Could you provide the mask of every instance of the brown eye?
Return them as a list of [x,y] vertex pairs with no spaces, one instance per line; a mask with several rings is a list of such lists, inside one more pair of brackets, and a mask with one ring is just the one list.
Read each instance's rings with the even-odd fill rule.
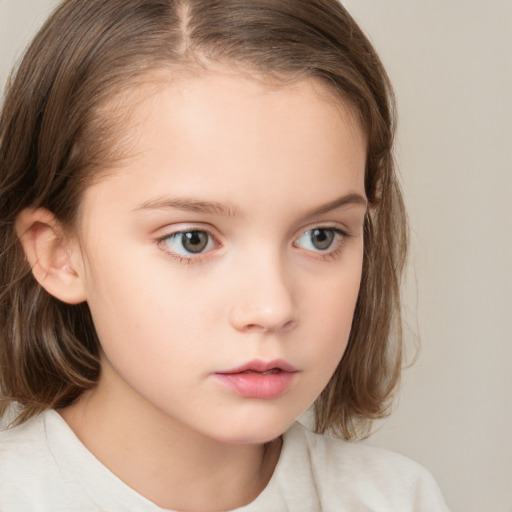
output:
[[347,235],[338,229],[332,228],[317,228],[304,232],[303,234],[295,243],[294,245],[314,252],[327,252],[334,244],[337,238],[341,241]]
[[199,253],[203,251],[206,247],[208,243],[209,238],[207,233],[200,231],[190,231],[192,232],[182,233],[182,238],[181,242],[183,246],[188,252],[193,253]]
[[316,229],[310,232],[311,242],[314,247],[320,251],[324,251],[328,249],[332,244],[334,240],[335,235],[333,230],[323,229]]
[[212,249],[215,245],[210,235],[206,231],[194,230],[189,231],[179,232],[169,234],[163,241],[169,250],[172,252],[182,256],[187,256],[193,254],[198,254]]

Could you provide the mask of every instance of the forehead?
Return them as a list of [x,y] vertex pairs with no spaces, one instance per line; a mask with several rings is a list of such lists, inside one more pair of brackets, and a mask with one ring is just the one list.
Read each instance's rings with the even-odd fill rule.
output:
[[139,197],[146,188],[148,194],[158,189],[186,194],[192,189],[207,195],[217,194],[216,200],[227,200],[243,189],[268,195],[276,188],[292,194],[305,189],[322,191],[334,186],[364,194],[364,171],[366,155],[365,136],[351,107],[318,81],[311,79],[285,84],[244,75],[228,70],[196,73],[170,79],[160,74],[136,88],[132,88],[116,99],[111,108],[122,109],[123,123],[118,126],[118,139],[123,157],[108,175],[108,179],[117,182],[117,187],[131,180]]
[[[172,67],[154,70],[139,77],[100,106],[95,115],[102,124],[110,125],[112,134],[119,139],[130,139],[130,145],[134,145],[131,137],[139,135],[153,123],[159,113],[162,118],[168,113],[177,124],[183,120],[183,114],[187,116],[186,121],[195,118],[195,129],[201,125],[196,121],[204,120],[203,127],[209,122],[209,115],[217,108],[223,109],[223,118],[214,120],[226,124],[233,122],[250,127],[252,120],[259,121],[266,115],[269,120],[275,113],[278,117],[286,112],[286,117],[281,118],[282,122],[305,121],[308,114],[312,122],[319,122],[322,114],[329,113],[324,117],[326,129],[341,126],[353,130],[354,138],[366,145],[366,136],[357,109],[336,90],[319,79],[312,78],[302,79],[291,76],[274,77],[257,73],[252,70],[243,70],[222,64],[201,68],[195,66],[180,68]],[[236,117],[237,110],[241,108],[242,116]],[[244,117],[245,113],[253,115]]]

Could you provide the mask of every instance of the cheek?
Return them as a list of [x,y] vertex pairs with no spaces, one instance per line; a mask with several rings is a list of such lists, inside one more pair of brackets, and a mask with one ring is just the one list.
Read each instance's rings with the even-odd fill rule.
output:
[[315,288],[315,293],[308,296],[310,322],[309,323],[309,338],[313,341],[309,346],[311,352],[309,357],[322,359],[323,365],[328,365],[334,371],[345,350],[349,338],[355,307],[359,293],[361,276],[362,250],[361,257],[357,255],[351,260],[351,264],[338,273],[333,273],[330,279],[324,281],[323,286]]
[[[233,268],[228,265],[215,272],[167,261],[160,256],[152,258],[143,250],[116,251],[111,247],[105,257],[96,259],[89,267],[89,304],[103,349],[112,362],[127,369],[153,368],[153,374],[168,372],[168,366],[179,360],[183,365],[191,364],[210,350],[228,354],[231,350],[228,344],[233,341],[233,333],[228,323],[229,311],[236,301],[235,294],[229,283],[239,283],[244,276],[232,279]],[[296,271],[293,276],[294,285],[291,291],[299,316],[299,325],[292,341],[293,349],[300,361],[315,361],[320,372],[333,371],[342,356],[348,340],[353,313],[359,290],[362,250],[347,252],[345,259],[324,273]]]
[[162,365],[174,360],[194,357],[195,348],[200,342],[204,349],[204,330],[210,328],[209,321],[219,316],[211,309],[218,308],[214,293],[215,287],[205,287],[200,279],[180,279],[180,272],[171,272],[169,268],[175,269],[175,265],[157,258],[149,264],[143,252],[139,258],[132,250],[130,258],[96,260],[89,270],[89,305],[104,352],[119,364],[128,365],[133,361]]

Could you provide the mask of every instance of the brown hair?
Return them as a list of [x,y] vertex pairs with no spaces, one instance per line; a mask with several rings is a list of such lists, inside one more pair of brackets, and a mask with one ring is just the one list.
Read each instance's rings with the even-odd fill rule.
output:
[[14,228],[17,216],[26,207],[45,207],[65,225],[73,225],[84,188],[115,157],[105,142],[115,136],[114,124],[101,112],[110,99],[154,70],[221,62],[285,81],[308,78],[320,80],[356,110],[367,138],[366,193],[371,205],[365,221],[365,243],[362,280],[347,351],[330,381],[315,403],[316,431],[333,430],[347,439],[367,433],[371,421],[386,414],[402,368],[399,284],[406,251],[406,220],[401,194],[395,176],[391,151],[394,131],[394,103],[390,83],[376,52],[355,22],[337,0],[65,0],[37,34],[9,85],[0,120],[0,384],[0,416],[12,401],[20,404],[19,423],[48,408],[59,408],[71,404],[85,390],[95,385],[99,375],[99,344],[87,304],[67,305],[50,296],[33,278]]

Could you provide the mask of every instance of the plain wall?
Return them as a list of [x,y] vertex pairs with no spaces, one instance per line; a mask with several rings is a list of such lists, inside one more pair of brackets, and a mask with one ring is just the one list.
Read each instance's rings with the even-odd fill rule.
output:
[[396,89],[400,117],[397,154],[411,219],[412,251],[406,295],[412,329],[416,320],[422,348],[416,365],[406,371],[398,410],[370,442],[407,454],[429,468],[435,475],[453,512],[512,512],[512,207],[510,198],[512,191],[512,2],[508,0],[431,0],[427,2],[408,0],[348,0],[345,5],[365,29],[379,51]]
[[[508,0],[346,0],[345,5],[369,35],[384,61],[396,90],[400,119],[396,154],[410,211],[412,247],[405,296],[410,356],[419,335],[422,348],[414,365],[406,371],[395,413],[368,442],[396,450],[422,463],[434,473],[453,512],[511,512],[512,508],[512,241],[512,210],[509,197],[512,191],[512,2]],[[55,0],[0,0],[0,83],[5,83],[9,69]]]

